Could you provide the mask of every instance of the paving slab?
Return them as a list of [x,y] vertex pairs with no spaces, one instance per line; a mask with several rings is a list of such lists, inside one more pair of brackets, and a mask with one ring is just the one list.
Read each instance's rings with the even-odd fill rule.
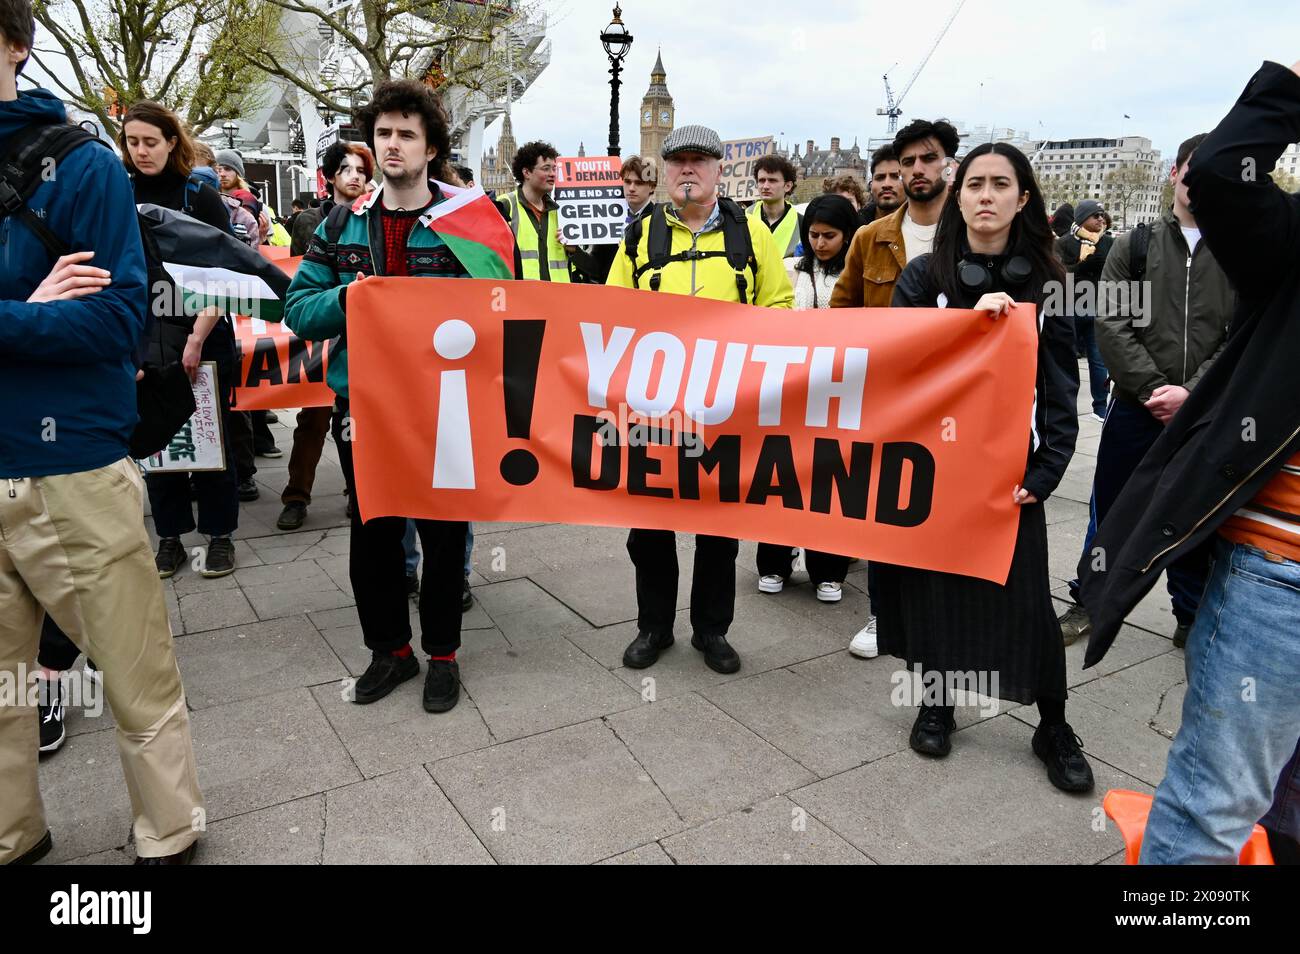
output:
[[463,692],[459,704],[449,712],[432,714],[422,708],[422,689],[427,664],[421,663],[421,675],[402,684],[384,699],[361,706],[343,695],[348,686],[339,683],[315,687],[312,693],[331,726],[362,775],[368,778],[490,745],[493,739],[473,700]]
[[1086,795],[1065,794],[1051,786],[1041,763],[1030,750],[1031,729],[1005,713],[957,734],[951,756],[936,761],[906,750],[787,794],[790,798],[878,863],[961,864],[1041,863],[1054,864],[1092,864],[1109,857],[1124,846],[1113,825],[1097,831],[1094,826],[1102,794],[1112,788],[1147,789],[1140,780],[1094,760],[1096,791]]
[[309,691],[301,688],[198,710],[190,716],[201,789],[206,799],[208,823],[327,790],[361,779],[360,773]]
[[619,854],[597,863],[603,865],[673,865],[674,861],[667,854],[659,843],[654,842]]
[[866,856],[787,797],[779,796],[754,805],[746,807],[715,820],[664,839],[663,848],[677,864],[817,864],[852,865],[873,863]]
[[47,822],[53,838],[53,847],[46,860],[51,864],[125,846],[130,839],[133,816],[118,753],[115,731],[101,730],[70,737],[60,750],[40,759],[38,773]]
[[598,719],[432,763],[429,772],[497,861],[513,863],[591,863],[639,847],[685,827],[656,784],[611,729]]
[[282,865],[295,864],[320,864],[325,826],[325,795],[313,795],[214,822],[200,840],[196,862],[203,864]]
[[560,636],[587,628],[587,623],[577,613],[549,594],[530,579],[518,579],[484,585],[474,589],[474,596],[493,623],[512,644]]
[[353,604],[353,597],[339,588],[326,571],[313,560],[246,568],[238,583],[260,619],[265,620],[307,612],[336,608]]
[[418,766],[330,791],[325,795],[324,864],[442,865],[492,864],[494,860],[423,767]]
[[187,634],[193,634],[228,626],[257,621],[257,615],[240,589],[236,587],[196,592],[178,597],[180,614]]
[[497,742],[546,731],[641,705],[641,695],[566,640],[537,640],[481,653],[462,669],[462,678]]
[[1180,724],[1182,702],[1186,684],[1185,664],[1181,652],[1171,652],[1136,664],[1080,687],[1075,694],[1113,711],[1122,714],[1140,725],[1161,727],[1171,738]]
[[687,694],[610,716],[607,721],[668,798],[682,818],[692,825],[807,783],[816,776],[699,695]]
[[176,643],[176,652],[185,687],[187,701],[192,709],[202,709],[231,702],[341,679],[349,674],[328,644],[304,614],[192,634]]

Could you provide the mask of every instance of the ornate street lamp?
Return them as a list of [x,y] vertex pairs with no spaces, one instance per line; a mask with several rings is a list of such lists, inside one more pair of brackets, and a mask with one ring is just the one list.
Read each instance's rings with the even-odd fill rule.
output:
[[229,149],[234,149],[236,135],[239,130],[239,124],[232,120],[227,120],[221,127],[227,138],[227,145]]
[[633,38],[621,20],[621,8],[616,4],[613,10],[613,19],[600,36],[601,41],[611,64],[611,105],[608,155],[619,156],[618,100],[622,62],[630,49]]

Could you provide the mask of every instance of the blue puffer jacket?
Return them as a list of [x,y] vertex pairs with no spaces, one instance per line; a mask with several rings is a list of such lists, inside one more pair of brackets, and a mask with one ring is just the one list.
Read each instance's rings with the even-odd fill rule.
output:
[[[137,421],[133,353],[145,326],[147,275],[130,183],[121,162],[108,149],[89,143],[74,149],[57,167],[51,180],[42,183],[27,204],[75,251],[94,251],[90,264],[110,271],[113,282],[98,292],[72,300],[31,304],[26,301],[51,270],[55,261],[25,223],[11,216],[0,221],[0,479],[81,472],[105,466],[127,455],[129,438]],[[15,101],[0,101],[0,154],[6,150],[10,137],[29,124],[67,121],[63,104],[47,90],[21,91]]]

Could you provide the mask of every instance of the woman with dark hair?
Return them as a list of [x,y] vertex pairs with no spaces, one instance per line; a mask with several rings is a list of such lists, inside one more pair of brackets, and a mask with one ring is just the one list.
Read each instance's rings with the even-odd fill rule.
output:
[[[784,259],[794,290],[794,308],[799,309],[829,308],[832,291],[844,265],[850,241],[858,225],[857,211],[846,197],[836,194],[822,194],[810,201],[800,223],[803,256]],[[804,548],[805,564],[818,601],[835,603],[842,599],[842,585],[850,562],[850,558]],[[793,572],[794,550],[791,546],[759,542],[756,557],[760,593],[780,593]]]
[[837,194],[821,194],[809,202],[800,223],[802,256],[787,258],[785,262],[794,288],[796,309],[827,308],[836,282],[843,269],[849,245],[858,224],[857,213],[849,199]]
[[1027,465],[1019,486],[1007,488],[1019,510],[1019,531],[1006,584],[923,569],[877,564],[878,647],[924,673],[927,687],[942,679],[943,694],[927,693],[911,733],[910,746],[920,753],[941,758],[950,752],[956,682],[974,671],[980,679],[979,693],[1025,704],[1037,703],[1040,719],[1032,740],[1033,751],[1046,765],[1050,782],[1066,792],[1091,791],[1094,778],[1079,741],[1065,719],[1066,685],[1064,646],[1051,597],[1044,501],[1056,488],[1072,456],[1078,429],[1076,406],[1078,379],[1072,329],[1064,316],[1046,313],[1042,305],[1054,284],[1064,280],[1043,200],[1030,165],[1019,149],[1000,143],[984,143],[972,149],[958,167],[939,222],[932,252],[913,259],[900,275],[893,297],[893,307],[974,309],[1002,319],[1017,302],[1032,302],[1037,308],[1038,354],[1033,422],[1007,421],[1007,427],[1025,426]]
[[[194,314],[160,314],[154,309],[157,327],[148,349],[148,359],[163,364],[179,359],[193,381],[202,362],[215,362],[224,441],[226,466],[219,471],[150,474],[146,481],[159,542],[156,564],[161,578],[171,577],[188,559],[179,537],[196,529],[211,539],[200,572],[204,577],[219,577],[235,572],[234,549],[231,536],[238,523],[238,483],[230,446],[233,430],[230,400],[235,374],[234,334],[229,319],[213,306]],[[124,117],[119,140],[125,166],[131,175],[137,203],[149,203],[186,214],[226,233],[231,233],[230,218],[218,192],[192,176],[196,152],[194,143],[177,115],[166,107],[148,100],[133,104]],[[197,498],[198,520],[196,524],[191,501],[191,481]]]

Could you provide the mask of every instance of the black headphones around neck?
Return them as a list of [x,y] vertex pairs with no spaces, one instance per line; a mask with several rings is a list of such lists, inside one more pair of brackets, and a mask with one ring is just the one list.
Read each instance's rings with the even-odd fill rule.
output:
[[[987,262],[971,257],[972,253],[968,252],[958,265],[958,278],[963,288],[973,294],[984,294],[992,289],[994,278],[992,270]],[[1029,260],[1021,255],[1013,255],[1006,259],[1001,266],[1000,275],[1004,283],[1010,287],[1020,287],[1028,281],[1032,273],[1032,266]]]

